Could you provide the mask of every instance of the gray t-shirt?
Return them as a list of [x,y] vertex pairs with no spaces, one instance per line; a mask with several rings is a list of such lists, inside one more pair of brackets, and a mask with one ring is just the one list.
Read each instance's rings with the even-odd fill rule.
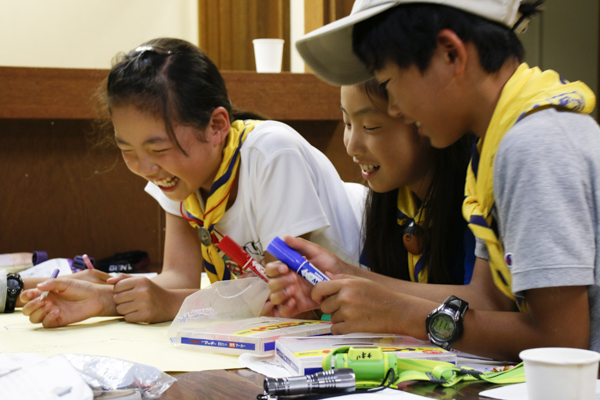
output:
[[[494,193],[496,202],[493,214],[497,222],[505,255],[511,254],[512,290],[517,296],[528,289],[565,286],[588,286],[591,328],[590,348],[600,352],[600,127],[590,116],[550,108],[528,116],[513,126],[501,141],[496,156],[494,170]],[[475,252],[478,257],[489,259],[484,242],[478,241]]]

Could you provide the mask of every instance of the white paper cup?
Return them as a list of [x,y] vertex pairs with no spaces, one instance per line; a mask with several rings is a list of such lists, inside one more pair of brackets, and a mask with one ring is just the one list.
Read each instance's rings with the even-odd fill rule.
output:
[[594,400],[600,354],[594,351],[570,348],[536,348],[522,351],[519,356],[524,361],[525,375],[529,400]]
[[282,39],[254,39],[253,41],[256,67],[257,72],[262,73],[277,73],[281,72],[284,40]]

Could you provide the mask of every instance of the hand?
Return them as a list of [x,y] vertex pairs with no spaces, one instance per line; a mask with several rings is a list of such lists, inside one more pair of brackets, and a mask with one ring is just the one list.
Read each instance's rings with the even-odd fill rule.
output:
[[400,330],[402,326],[398,324],[402,319],[404,306],[404,295],[371,280],[345,275],[337,275],[327,274],[332,280],[317,283],[312,293],[312,300],[321,304],[321,311],[326,314],[331,314],[331,321],[333,325],[331,330],[333,334],[343,334],[360,332],[377,333],[387,333],[408,334]]
[[[64,326],[73,323],[81,321],[91,317],[103,315],[116,315],[112,298],[112,286],[94,284],[83,280],[65,279],[54,279],[38,284],[36,289],[30,289],[22,292],[20,298],[25,304],[22,311],[24,315],[28,315],[31,323],[42,323],[45,328]],[[45,290],[49,291],[47,299],[41,301],[40,294]]]
[[[276,313],[285,317],[297,317],[301,314],[318,308],[320,304],[311,300],[312,285],[292,271],[284,264],[280,262],[267,263],[266,272],[269,277],[269,287],[271,291],[270,301],[276,305]],[[296,238],[286,235],[285,240],[286,244],[300,253],[312,264],[322,272],[328,272],[336,274],[348,271],[350,266],[341,260],[334,254],[327,250],[313,243],[301,238]]]
[[172,320],[176,315],[182,303],[175,304],[169,290],[164,288],[145,277],[135,277],[125,274],[120,274],[108,280],[108,283],[114,284],[114,302],[118,313],[124,316],[127,322],[144,323],[157,323]]
[[268,302],[272,305],[270,316],[290,318],[299,318],[299,314],[319,308],[319,303],[313,301],[311,297],[311,293],[313,289],[312,285],[289,268],[282,262],[277,261],[267,264],[265,269],[269,280],[269,288],[271,292]]
[[113,276],[105,272],[101,271],[97,269],[87,269],[78,272],[71,275],[67,275],[59,276],[59,279],[63,278],[64,279],[75,279],[87,281],[92,283],[101,284],[107,284],[107,280]]

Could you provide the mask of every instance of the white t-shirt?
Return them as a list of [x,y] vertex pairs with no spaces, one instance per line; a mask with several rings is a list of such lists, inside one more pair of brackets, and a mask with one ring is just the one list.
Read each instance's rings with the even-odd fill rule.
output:
[[[217,237],[227,235],[242,247],[258,261],[264,263],[264,250],[276,236],[290,235],[295,237],[310,233],[310,240],[333,252],[346,262],[357,265],[362,247],[361,224],[367,187],[357,184],[343,182],[334,167],[326,156],[307,142],[300,134],[285,124],[274,121],[265,121],[257,124],[249,134],[242,147],[237,196],[234,203],[215,226]],[[149,182],[145,190],[157,200],[166,212],[180,216],[180,203],[167,198],[157,186]],[[201,207],[205,206],[198,192]]]

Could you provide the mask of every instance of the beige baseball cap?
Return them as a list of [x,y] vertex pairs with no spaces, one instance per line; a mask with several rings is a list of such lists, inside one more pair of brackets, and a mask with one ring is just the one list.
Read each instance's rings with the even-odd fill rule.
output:
[[349,16],[330,23],[307,34],[296,42],[296,47],[304,60],[319,78],[333,85],[348,85],[360,83],[372,78],[372,75],[352,51],[352,30],[355,24],[368,19],[389,9],[402,4],[417,3],[437,4],[456,8],[505,25],[511,29],[520,18],[519,9],[522,0],[356,0]]

